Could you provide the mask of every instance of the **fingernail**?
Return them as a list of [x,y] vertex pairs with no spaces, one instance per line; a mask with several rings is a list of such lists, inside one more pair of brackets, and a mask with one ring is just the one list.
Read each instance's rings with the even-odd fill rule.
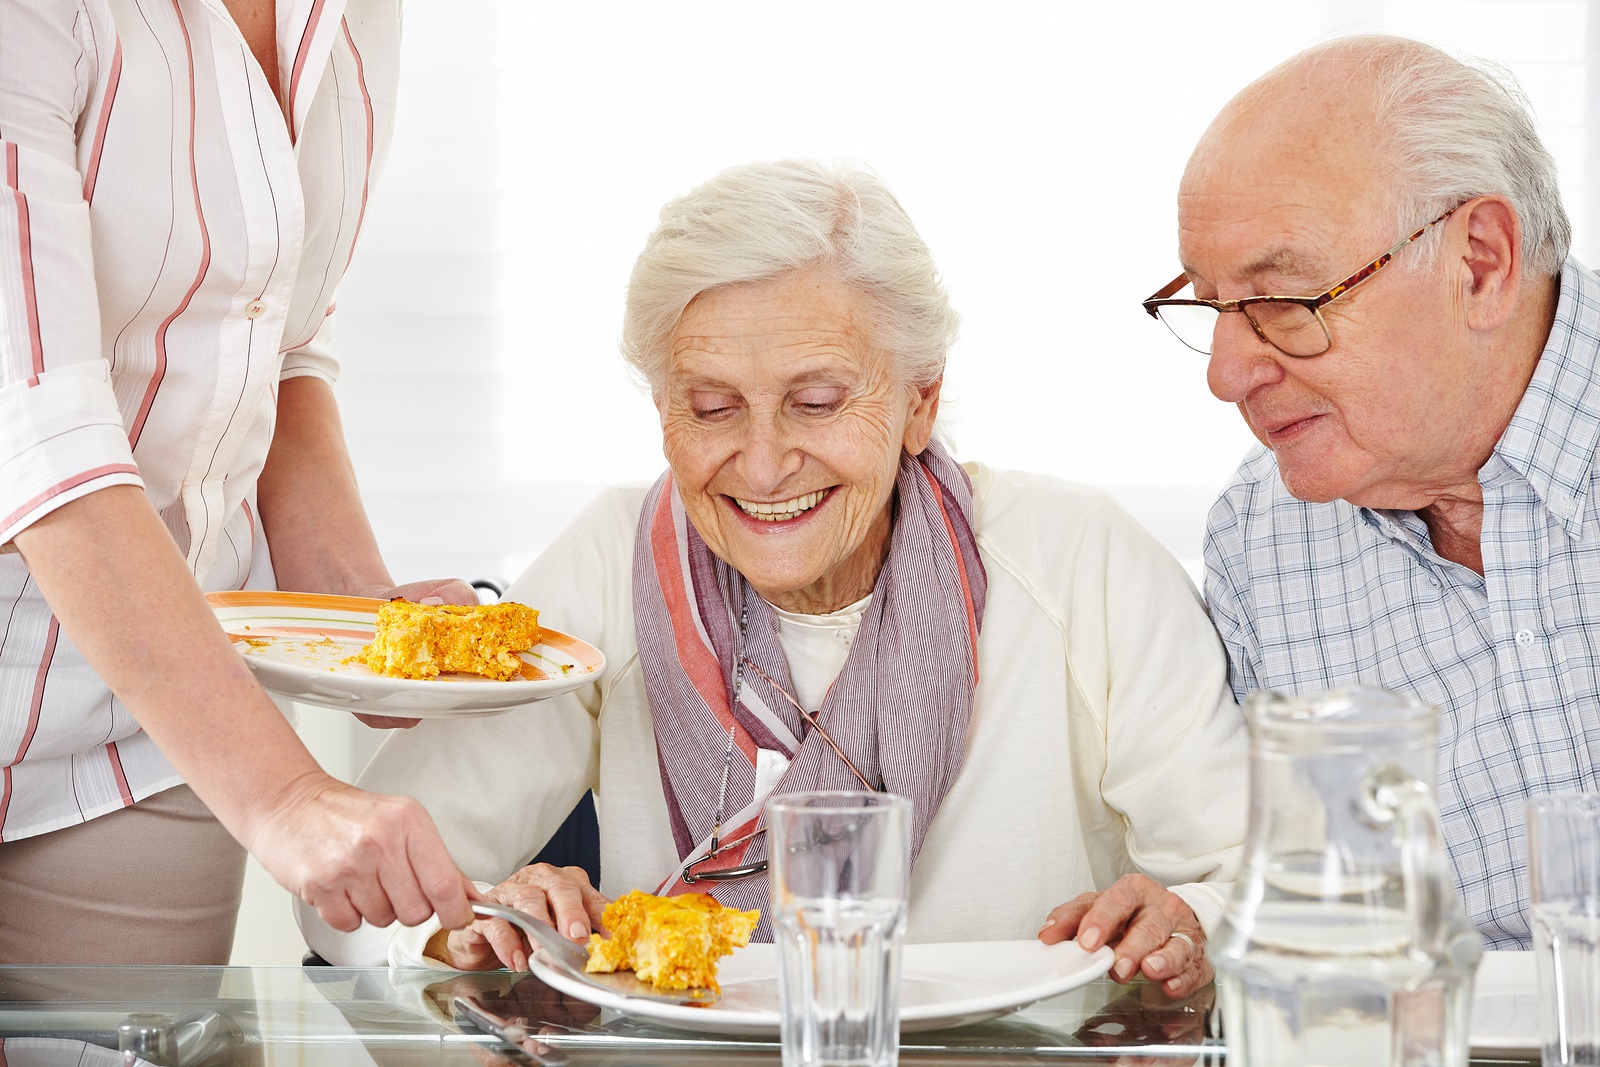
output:
[[1178,991],[1181,985],[1181,978],[1174,978],[1167,981],[1165,985],[1168,990],[1174,993]]
[[1080,929],[1077,939],[1080,946],[1087,950],[1092,951],[1099,947],[1102,937],[1101,931],[1094,927]]
[[577,942],[586,939],[588,933],[587,929],[581,922],[573,921],[569,927],[569,937]]
[[1120,980],[1127,980],[1133,972],[1135,968],[1134,960],[1126,959],[1119,959],[1114,967],[1115,976]]
[[1145,967],[1152,975],[1159,975],[1167,968],[1167,962],[1161,955],[1157,954],[1146,958],[1145,963]]
[[419,603],[423,605],[435,606],[443,604],[443,598],[438,596],[428,596],[421,599]]
[[523,953],[519,952],[514,955],[514,969],[520,971],[526,971],[529,969],[527,957]]

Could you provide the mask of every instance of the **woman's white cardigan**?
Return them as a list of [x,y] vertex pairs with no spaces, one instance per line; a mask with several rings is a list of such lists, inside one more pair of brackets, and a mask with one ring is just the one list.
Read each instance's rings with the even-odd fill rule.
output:
[[[1241,850],[1246,810],[1246,748],[1242,720],[1227,688],[1225,656],[1192,584],[1173,557],[1103,492],[1044,477],[967,465],[974,482],[976,535],[989,582],[976,694],[964,767],[929,830],[912,879],[908,937],[920,942],[1027,938],[1036,934],[1052,907],[1136,870],[1175,888],[1211,929]],[[507,597],[539,608],[542,623],[598,644],[610,664],[602,680],[568,695],[491,718],[429,721],[389,737],[359,780],[364,789],[415,796],[428,808],[462,870],[483,884],[501,882],[539,850],[585,791],[596,793],[604,893],[655,888],[678,864],[663,797],[649,708],[635,645],[631,581],[634,541],[644,488],[616,488],[601,494],[513,585]],[[391,955],[390,931],[334,932],[301,904],[298,914],[309,945],[335,964],[381,964]],[[415,963],[433,924],[395,935],[394,960]]]

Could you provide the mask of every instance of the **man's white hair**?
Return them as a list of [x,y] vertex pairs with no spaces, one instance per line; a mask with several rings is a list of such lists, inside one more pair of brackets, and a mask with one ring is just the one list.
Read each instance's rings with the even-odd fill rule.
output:
[[901,381],[921,388],[939,379],[959,324],[931,255],[902,207],[879,176],[858,163],[793,159],[732,167],[666,204],[633,269],[627,292],[621,347],[624,357],[656,395],[663,388],[671,337],[687,305],[699,294],[720,287],[765,280],[791,271],[818,269],[865,295],[872,310],[871,341],[890,353]]
[[[1561,200],[1555,162],[1539,136],[1529,104],[1509,70],[1471,57],[1466,63],[1434,47],[1410,39],[1377,35],[1340,38],[1302,53],[1297,59],[1357,59],[1372,79],[1374,116],[1379,136],[1379,163],[1393,167],[1395,175],[1390,202],[1396,235],[1404,234],[1468,199],[1489,194],[1503,195],[1513,204],[1522,227],[1523,271],[1531,275],[1559,275],[1571,244],[1571,226]],[[1435,261],[1437,242],[1421,240],[1422,254],[1411,259],[1419,268]]]

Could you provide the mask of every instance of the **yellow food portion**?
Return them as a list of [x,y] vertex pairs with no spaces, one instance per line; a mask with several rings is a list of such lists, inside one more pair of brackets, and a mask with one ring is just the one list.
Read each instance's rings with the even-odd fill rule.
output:
[[633,890],[606,906],[602,921],[612,936],[590,935],[587,971],[604,973],[632,969],[638,978],[666,991],[702,987],[720,991],[716,978],[717,962],[746,944],[761,915],[758,910],[742,911],[723,906],[707,894],[690,893],[665,898]]
[[470,606],[417,604],[395,599],[378,609],[373,640],[352,658],[377,674],[406,679],[432,679],[445,672],[475,673],[501,682],[519,677],[523,663],[518,654],[540,642],[537,610],[515,603]]

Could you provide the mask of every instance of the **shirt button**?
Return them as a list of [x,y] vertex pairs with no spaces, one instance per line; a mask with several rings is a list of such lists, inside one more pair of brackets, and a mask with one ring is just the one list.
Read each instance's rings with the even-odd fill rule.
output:
[[248,318],[253,320],[261,316],[266,311],[266,306],[261,300],[253,300],[246,305],[245,311]]
[[1535,640],[1535,634],[1529,629],[1524,628],[1517,630],[1514,636],[1516,643],[1520,646],[1525,648],[1531,646]]

